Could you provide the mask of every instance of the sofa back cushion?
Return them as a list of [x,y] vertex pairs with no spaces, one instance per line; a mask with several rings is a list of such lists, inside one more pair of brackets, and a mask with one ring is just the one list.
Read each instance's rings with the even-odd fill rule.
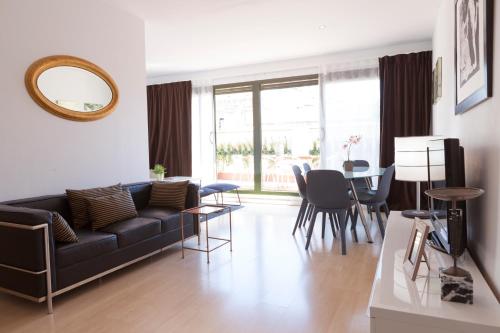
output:
[[90,221],[89,218],[88,206],[87,200],[90,198],[94,198],[98,197],[111,195],[116,194],[122,192],[122,188],[121,184],[106,187],[94,188],[81,190],[77,190],[67,189],[66,192],[69,203],[71,210],[72,215],[73,223],[76,228],[82,228],[88,225]]
[[90,220],[91,220],[91,226],[94,231],[105,227],[113,223],[136,217],[138,216],[135,205],[129,190],[126,189],[116,194],[91,198],[87,198],[88,207]]
[[183,210],[185,209],[188,186],[189,181],[182,181],[178,182],[157,182],[153,183],[151,191],[151,195],[149,203],[150,206],[164,207],[171,208],[178,210]]
[[16,207],[22,207],[34,209],[39,209],[51,212],[57,212],[68,221],[71,226],[72,217],[70,208],[65,194],[61,194],[59,195],[51,195],[28,198],[21,199],[8,201],[1,203],[3,204]]
[[143,209],[147,206],[149,202],[152,184],[151,182],[141,182],[139,183],[135,183],[124,185],[122,187],[129,190],[131,194],[135,204],[137,210]]

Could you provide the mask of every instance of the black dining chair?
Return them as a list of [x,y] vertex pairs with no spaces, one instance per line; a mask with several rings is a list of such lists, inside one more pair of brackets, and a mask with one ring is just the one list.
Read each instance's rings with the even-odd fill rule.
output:
[[[349,195],[347,182],[342,173],[335,170],[313,170],[307,173],[307,200],[313,207],[312,218],[308,229],[305,249],[307,250],[309,247],[316,218],[318,213],[322,212],[322,236],[324,239],[324,235],[326,220],[326,213],[330,218],[330,223],[333,233],[335,230],[332,216],[336,215],[340,224],[341,248],[342,255],[346,255],[346,240],[345,233],[348,217],[353,218],[351,207],[352,203]],[[351,223],[355,226],[355,222]]]
[[[360,204],[367,206],[368,212],[375,208],[375,211],[380,232],[383,239],[385,235],[385,229],[382,218],[380,208],[383,207],[387,217],[390,212],[386,201],[389,194],[392,181],[394,174],[395,168],[394,164],[385,169],[384,173],[381,178],[376,191],[372,190],[358,193],[358,197]],[[354,215],[355,220],[357,218],[356,213]]]
[[293,164],[292,169],[295,177],[299,192],[299,194],[302,199],[301,205],[298,214],[296,222],[293,229],[292,235],[294,235],[296,231],[297,227],[301,226],[304,220],[305,224],[306,214],[308,211],[309,204],[307,198],[306,187],[306,183],[301,170],[299,166]]
[[[355,178],[357,179],[353,179],[353,185],[355,186],[356,192],[357,193],[365,192],[368,191],[372,190],[371,185],[372,187],[371,179],[359,178]],[[369,162],[365,160],[355,160],[351,162],[353,162],[353,166],[356,167],[364,167],[369,168],[370,166]],[[369,210],[369,214],[371,219],[373,219],[372,215],[373,211]]]
[[[353,179],[354,186],[355,186],[357,191],[369,189],[369,182],[368,184],[366,179],[357,178],[359,179]],[[353,162],[353,166],[356,167],[364,167],[369,168],[370,165],[368,161],[364,160],[355,160],[351,162]]]

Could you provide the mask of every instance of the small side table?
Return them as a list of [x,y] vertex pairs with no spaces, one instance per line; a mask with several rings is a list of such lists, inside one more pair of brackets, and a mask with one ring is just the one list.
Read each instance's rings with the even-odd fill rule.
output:
[[[213,205],[207,204],[196,207],[190,208],[185,210],[180,213],[181,235],[182,249],[182,258],[184,258],[184,249],[187,249],[207,253],[207,263],[210,263],[209,254],[212,251],[220,247],[229,243],[230,247],[230,251],[232,252],[232,210],[230,206],[224,205]],[[198,216],[198,245],[200,245],[201,231],[200,227],[201,221],[201,217],[204,217],[204,220],[206,228],[206,249],[195,248],[184,246],[184,214],[190,214],[194,216]],[[222,216],[229,211],[229,230],[230,232],[229,239],[216,237],[210,237],[208,229],[209,215],[214,214],[221,213]],[[224,242],[213,248],[209,248],[209,239],[213,239],[222,241]]]

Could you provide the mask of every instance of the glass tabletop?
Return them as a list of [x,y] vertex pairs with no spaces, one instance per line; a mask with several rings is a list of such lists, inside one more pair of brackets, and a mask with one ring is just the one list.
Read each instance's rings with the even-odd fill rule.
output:
[[209,214],[216,213],[224,211],[227,207],[218,205],[210,205],[206,204],[208,205],[204,205],[187,209],[181,212],[186,213],[190,213],[195,215],[204,214],[204,215]]
[[354,167],[352,171],[337,170],[339,171],[343,174],[346,179],[353,179],[366,178],[371,177],[382,176],[385,170],[385,168],[375,167]]

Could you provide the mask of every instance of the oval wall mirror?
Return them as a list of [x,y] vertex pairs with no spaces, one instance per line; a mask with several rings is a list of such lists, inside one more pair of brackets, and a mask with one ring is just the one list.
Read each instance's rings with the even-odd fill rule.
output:
[[26,73],[25,80],[26,87],[33,100],[43,108],[53,114],[66,119],[81,121],[88,121],[100,119],[113,112],[118,101],[118,89],[111,76],[95,64],[80,58],[60,55],[43,58],[38,60],[29,67]]

